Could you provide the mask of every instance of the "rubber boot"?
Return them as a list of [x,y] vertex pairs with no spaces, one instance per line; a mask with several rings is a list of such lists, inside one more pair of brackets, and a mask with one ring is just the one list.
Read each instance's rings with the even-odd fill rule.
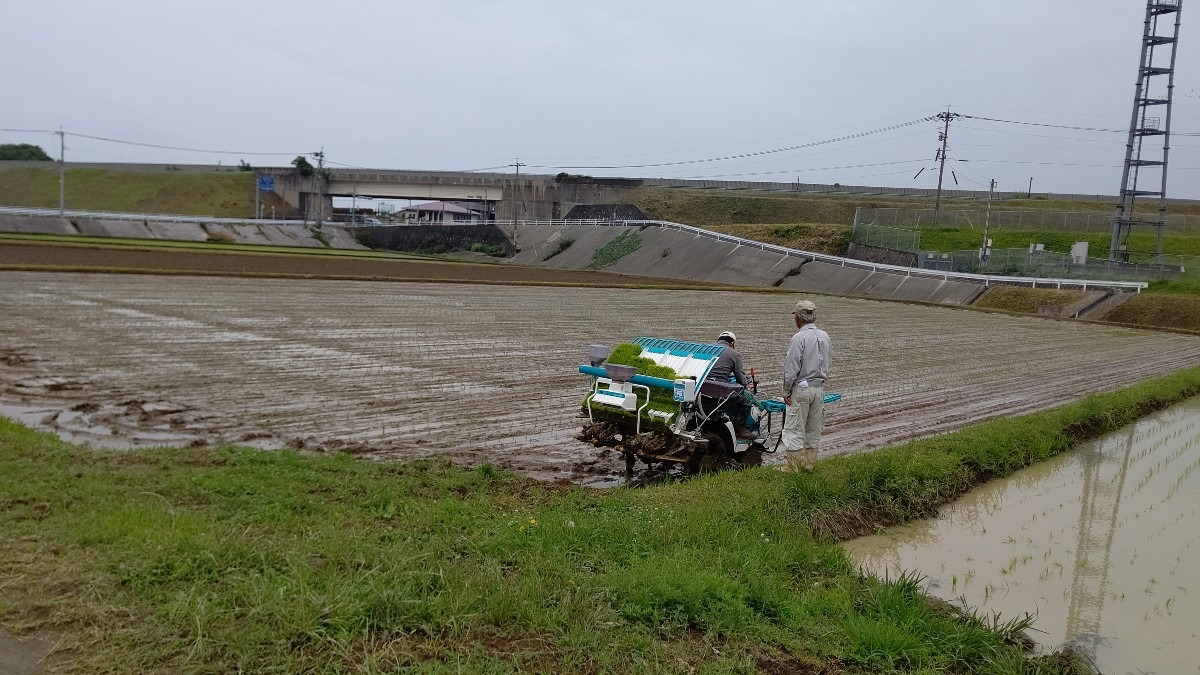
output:
[[792,472],[798,472],[803,470],[803,451],[789,451],[786,452],[786,470]]
[[814,448],[806,448],[803,452],[802,461],[802,465],[805,471],[813,472],[817,456],[817,450]]

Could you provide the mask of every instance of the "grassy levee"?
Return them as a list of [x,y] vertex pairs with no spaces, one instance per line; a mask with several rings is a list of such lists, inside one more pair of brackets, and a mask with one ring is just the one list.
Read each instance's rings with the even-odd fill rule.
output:
[[1103,321],[1151,328],[1162,327],[1196,332],[1200,332],[1200,297],[1183,294],[1162,294],[1150,292],[1135,296],[1115,308],[1103,317]]
[[[1062,253],[1069,253],[1074,243],[1080,241],[1089,241],[1090,256],[1097,258],[1107,258],[1112,236],[1101,232],[1014,230],[991,230],[988,235],[993,241],[993,249],[1027,249],[1030,244],[1044,243],[1046,250]],[[922,250],[947,252],[952,251],[977,249],[981,245],[983,234],[982,229],[950,228],[921,228],[920,233],[920,246]],[[1200,256],[1200,236],[1178,235],[1167,234],[1163,239],[1164,253],[1172,255]],[[1157,246],[1157,238],[1152,232],[1133,233],[1129,241],[1129,249],[1135,251],[1155,251]]]
[[764,468],[644,489],[600,491],[538,482],[485,466],[470,471],[437,461],[391,464],[235,448],[95,452],[0,418],[0,625],[11,633],[42,631],[57,634],[73,668],[85,672],[180,670],[187,672],[375,672],[403,669],[425,672],[886,672],[1069,673],[1073,667],[1063,658],[1030,659],[1007,639],[1020,625],[954,615],[925,600],[913,577],[885,582],[859,576],[835,540],[925,515],[975,485],[1072,447],[1078,440],[1111,431],[1145,413],[1200,392],[1200,367],[1037,415],[989,422],[970,429],[864,455],[821,462],[814,474],[787,474]]
[[1082,299],[1085,294],[1081,291],[1067,291],[1052,289],[996,286],[989,289],[970,306],[978,308],[997,309],[1015,312],[1036,314],[1041,306],[1062,307]]
[[[69,169],[65,172],[66,204],[68,209],[160,213],[242,218],[253,216],[255,200],[255,173],[242,171],[204,172],[137,172],[100,169]],[[0,205],[54,208],[59,205],[59,179],[57,170],[23,168],[0,171]],[[273,193],[259,195],[267,214],[275,207],[280,217],[291,211],[291,207]]]
[[654,218],[704,227],[752,223],[832,223],[848,225],[854,221],[855,209],[859,206],[904,205],[886,201],[859,197],[818,197],[810,195],[754,194],[711,191],[641,188],[632,192],[626,199]]

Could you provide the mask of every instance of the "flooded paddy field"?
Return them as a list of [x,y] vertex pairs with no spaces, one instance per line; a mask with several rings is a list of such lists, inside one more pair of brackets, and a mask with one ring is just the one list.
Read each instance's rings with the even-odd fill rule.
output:
[[1067,645],[1089,657],[1103,673],[1200,674],[1200,525],[1200,399],[1193,399],[1068,453],[982,487],[943,509],[941,517],[849,542],[845,548],[868,572],[893,578],[905,571],[925,575],[928,593],[1006,620],[1036,614],[1030,637],[1049,649]]
[[[85,274],[0,273],[0,413],[100,446],[237,442],[262,446],[349,451],[380,459],[408,459],[443,454],[468,465],[489,462],[543,477],[608,476],[624,469],[621,460],[576,441],[578,406],[589,382],[575,371],[591,342],[614,344],[643,334],[709,342],[722,330],[735,330],[747,367],[754,367],[766,395],[780,395],[781,360],[794,329],[789,311],[798,295],[731,292]],[[832,454],[852,453],[951,429],[991,417],[1039,410],[1200,363],[1200,338],[953,309],[817,296],[818,322],[834,341],[835,369],[827,391],[843,393],[844,401],[827,407],[825,449]]]

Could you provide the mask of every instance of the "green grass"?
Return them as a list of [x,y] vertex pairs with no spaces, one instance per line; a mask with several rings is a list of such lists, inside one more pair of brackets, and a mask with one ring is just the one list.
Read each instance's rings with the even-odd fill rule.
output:
[[837,255],[845,255],[851,241],[851,229],[850,225],[810,223],[782,223],[740,224],[710,225],[706,229],[744,238],[807,251]]
[[1167,280],[1151,282],[1146,292],[1164,295],[1177,295],[1200,296],[1200,278],[1191,277],[1175,280]]
[[531,481],[485,465],[469,471],[438,461],[391,464],[235,448],[92,452],[0,419],[0,604],[0,619],[8,631],[50,631],[74,646],[75,667],[85,672],[146,670],[287,672],[416,670],[422,672],[734,672],[776,671],[1042,673],[1069,672],[1056,659],[1028,660],[985,620],[957,617],[925,602],[912,576],[886,582],[860,578],[834,541],[935,512],[935,508],[983,481],[1005,475],[1200,391],[1200,368],[1037,415],[1001,420],[875,453],[821,462],[814,474],[786,474],[767,469],[721,474],[649,489],[597,491]]
[[997,286],[989,289],[970,306],[974,307],[1000,309],[1008,311],[1037,314],[1041,306],[1063,307],[1083,299],[1086,293],[1080,291],[1066,291],[1051,289],[1040,289],[1004,286]]
[[641,237],[636,231],[628,230],[623,232],[608,243],[594,251],[592,261],[586,269],[598,270],[611,265],[639,248],[641,244]]
[[1152,293],[1141,293],[1129,299],[1109,312],[1103,317],[1103,321],[1148,327],[1161,327],[1200,332],[1200,297],[1182,293]]
[[[1089,255],[1094,258],[1107,258],[1111,240],[1110,234],[1094,232],[1034,231],[1024,230],[992,230],[989,234],[993,241],[993,249],[1027,249],[1030,243],[1043,243],[1047,250],[1062,253],[1070,253],[1073,243],[1080,241],[1089,241]],[[943,252],[978,249],[982,245],[983,231],[979,230],[948,228],[922,228],[920,246],[922,250]],[[1200,256],[1200,236],[1168,235],[1164,237],[1164,252],[1173,255]],[[1148,252],[1157,250],[1157,237],[1151,233],[1135,233],[1130,237],[1129,250]]]
[[[218,172],[135,172],[98,169],[69,169],[65,172],[66,204],[69,209],[143,212],[226,217],[250,217],[254,215],[255,193],[255,174],[251,172],[230,171]],[[0,204],[12,206],[57,207],[59,203],[58,171],[46,169],[8,169],[0,171]],[[274,205],[280,217],[292,210],[277,194],[261,195],[268,214]]]

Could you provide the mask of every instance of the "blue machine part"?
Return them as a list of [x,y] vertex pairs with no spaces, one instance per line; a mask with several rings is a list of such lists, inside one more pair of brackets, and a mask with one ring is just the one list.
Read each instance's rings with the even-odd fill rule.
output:
[[[632,383],[657,388],[665,389],[673,391],[674,385],[674,381],[665,379],[641,375],[634,375],[628,381]],[[603,367],[599,367],[587,365],[580,365],[577,370],[582,374],[603,378],[609,377]]]
[[716,345],[646,337],[639,337],[631,342],[642,347],[641,357],[652,359],[658,365],[672,368],[680,379],[694,377],[699,382],[703,382],[725,347]]

